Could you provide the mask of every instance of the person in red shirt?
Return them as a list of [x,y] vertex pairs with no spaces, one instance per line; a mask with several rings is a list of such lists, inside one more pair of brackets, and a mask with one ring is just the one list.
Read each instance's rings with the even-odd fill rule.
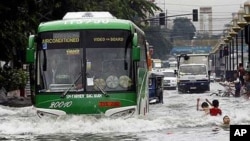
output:
[[212,106],[214,107],[212,108],[210,108],[210,115],[213,116],[222,115],[222,111],[219,107],[219,101],[217,100],[213,100],[212,103],[207,99],[205,100]]

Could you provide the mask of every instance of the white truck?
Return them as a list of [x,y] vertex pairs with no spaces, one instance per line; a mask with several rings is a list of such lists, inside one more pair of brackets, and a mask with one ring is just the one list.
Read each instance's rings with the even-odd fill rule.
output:
[[182,54],[178,56],[178,60],[177,83],[178,92],[182,93],[191,92],[201,92],[210,91],[210,64],[211,62],[209,58],[209,54]]
[[177,61],[170,61],[169,64],[169,68],[175,70],[177,70],[178,66],[176,65],[178,65]]

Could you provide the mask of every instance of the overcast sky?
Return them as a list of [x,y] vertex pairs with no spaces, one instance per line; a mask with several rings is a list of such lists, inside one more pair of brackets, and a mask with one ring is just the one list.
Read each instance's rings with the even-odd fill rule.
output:
[[[219,31],[225,29],[224,25],[229,23],[232,19],[232,13],[237,13],[242,5],[244,7],[244,3],[248,0],[155,0],[156,5],[157,5],[163,9],[167,10],[167,14],[168,16],[181,14],[185,14],[192,13],[192,9],[198,9],[198,11],[200,7],[212,7],[212,26],[213,34],[218,34],[223,31]],[[208,18],[206,14],[204,16],[204,24],[203,29],[209,30],[208,29],[208,22],[207,18]],[[199,22],[194,22],[194,26],[195,25],[197,30],[201,30]],[[192,19],[192,15],[186,17]]]

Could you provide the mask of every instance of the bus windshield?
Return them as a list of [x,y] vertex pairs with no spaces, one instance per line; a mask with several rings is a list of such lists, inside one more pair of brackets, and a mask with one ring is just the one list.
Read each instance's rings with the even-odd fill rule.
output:
[[129,32],[124,30],[114,30],[106,32],[102,30],[84,30],[86,31],[74,32],[50,32],[42,33],[39,35],[41,39],[41,44],[38,49],[38,64],[40,71],[37,71],[38,84],[41,88],[41,90],[50,91],[63,91],[73,86],[69,91],[100,91],[100,89],[107,91],[125,90],[124,91],[135,89],[132,86],[134,80],[131,69],[133,69],[131,61],[131,40],[127,40],[130,36]]
[[205,65],[182,65],[184,66],[180,66],[179,71],[181,75],[205,75],[207,74],[206,67]]

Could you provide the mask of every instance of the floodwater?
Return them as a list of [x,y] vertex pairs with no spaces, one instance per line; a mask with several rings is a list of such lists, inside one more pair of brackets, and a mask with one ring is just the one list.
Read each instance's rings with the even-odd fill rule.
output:
[[[164,90],[164,104],[158,104],[150,105],[150,111],[148,115],[144,117],[136,117],[125,119],[119,119],[97,118],[83,115],[79,116],[73,115],[57,118],[49,117],[43,118],[39,118],[32,107],[14,108],[0,106],[0,140],[23,141],[29,140],[36,141],[100,141],[192,141],[229,141],[229,131],[227,130],[221,129],[217,131],[212,131],[216,125],[220,125],[222,121],[224,115],[228,115],[231,119],[231,124],[246,124],[250,125],[250,100],[242,98],[210,96],[210,93],[224,88],[217,83],[211,83],[211,91],[206,93],[194,94],[178,94],[176,90]],[[223,116],[211,117],[212,116],[205,116],[202,111],[196,111],[196,98],[200,98],[202,103],[206,98],[211,101],[214,99],[218,99],[222,110]]]

